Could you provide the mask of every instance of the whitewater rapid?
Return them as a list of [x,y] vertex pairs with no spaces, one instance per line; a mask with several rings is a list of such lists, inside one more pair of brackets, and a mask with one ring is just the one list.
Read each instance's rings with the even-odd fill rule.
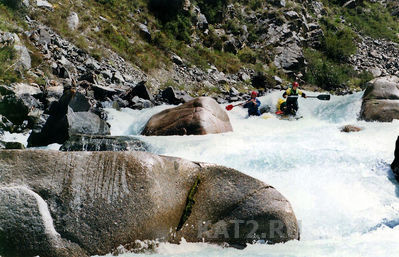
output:
[[[145,124],[153,114],[173,106],[164,105],[141,111],[126,109],[119,111],[107,108],[112,135],[128,135],[137,137],[149,144],[152,152],[159,154],[181,157],[191,160],[215,163],[231,167],[272,185],[284,195],[291,203],[301,227],[301,240],[275,245],[254,244],[240,250],[201,243],[191,243],[183,242],[179,245],[161,243],[151,256],[324,256],[399,256],[399,185],[395,180],[389,166],[392,161],[396,138],[399,134],[399,120],[388,123],[358,121],[362,92],[346,96],[333,96],[329,102],[316,99],[299,99],[300,108],[298,114],[304,117],[295,121],[279,120],[271,114],[269,118],[257,117],[248,117],[245,109],[237,107],[228,112],[234,131],[230,133],[200,136],[143,137],[139,135]],[[274,106],[282,92],[277,91],[260,98],[262,105]],[[361,132],[347,133],[340,132],[341,127],[348,124],[362,128]],[[121,256],[140,256],[140,254],[127,253]]]
[[[395,257],[399,256],[399,185],[394,178],[390,167],[393,157],[396,138],[399,134],[399,120],[388,123],[358,121],[357,117],[360,111],[362,91],[353,95],[341,96],[332,96],[330,101],[323,101],[316,99],[299,99],[299,115],[304,117],[296,121],[280,120],[270,114],[265,117],[247,117],[247,111],[239,106],[228,112],[234,131],[229,133],[200,136],[178,136],[150,137],[140,136],[141,131],[151,116],[163,110],[175,106],[165,105],[143,110],[124,109],[120,111],[110,108],[106,109],[111,127],[111,134],[137,137],[148,144],[152,153],[181,157],[195,161],[215,163],[234,168],[273,186],[283,194],[291,203],[301,228],[301,240],[274,245],[255,244],[241,250],[203,243],[188,243],[184,241],[179,244],[160,243],[155,251],[147,251],[141,254],[125,253],[121,257],[153,256],[196,256],[200,257],[211,256],[311,256],[324,257],[328,256],[347,257],[382,256]],[[282,92],[277,91],[260,98],[262,105],[269,105],[273,109]],[[19,141],[26,145],[27,135],[5,133],[1,139],[7,141]],[[361,132],[345,133],[340,132],[341,127],[349,124],[362,128]],[[53,144],[45,149],[58,149],[61,145]],[[316,93],[306,92],[311,95]]]

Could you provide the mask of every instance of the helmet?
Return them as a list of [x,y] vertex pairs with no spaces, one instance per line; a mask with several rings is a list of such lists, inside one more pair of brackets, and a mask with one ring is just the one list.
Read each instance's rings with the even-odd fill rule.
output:
[[256,91],[252,91],[251,93],[251,97],[254,96],[256,97],[258,94]]
[[295,87],[299,87],[299,83],[297,82],[293,82],[292,86]]

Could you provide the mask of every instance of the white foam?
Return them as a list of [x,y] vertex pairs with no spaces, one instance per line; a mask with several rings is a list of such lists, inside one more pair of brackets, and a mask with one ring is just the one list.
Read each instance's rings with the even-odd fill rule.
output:
[[[182,157],[191,160],[209,162],[229,166],[274,186],[291,202],[295,213],[302,226],[301,241],[272,246],[268,245],[252,245],[241,251],[217,247],[212,245],[183,243],[181,245],[161,244],[155,256],[264,256],[266,251],[267,256],[398,256],[399,250],[398,237],[399,239],[399,185],[394,179],[389,165],[392,161],[396,138],[399,134],[399,120],[387,123],[357,121],[360,110],[362,92],[347,96],[332,96],[330,101],[323,101],[316,99],[299,99],[299,113],[305,118],[295,121],[280,120],[274,117],[267,119],[256,117],[247,118],[247,111],[239,106],[228,112],[234,131],[229,133],[213,135],[197,136],[139,137],[150,145],[152,151],[159,154]],[[147,121],[160,108],[143,111],[110,112],[114,134],[129,135],[138,135]],[[274,106],[282,92],[274,92],[259,99],[262,103]],[[348,133],[340,132],[340,128],[348,123],[364,129],[360,132]],[[123,119],[126,124],[118,124]],[[310,95],[317,95],[310,92],[306,92]]]

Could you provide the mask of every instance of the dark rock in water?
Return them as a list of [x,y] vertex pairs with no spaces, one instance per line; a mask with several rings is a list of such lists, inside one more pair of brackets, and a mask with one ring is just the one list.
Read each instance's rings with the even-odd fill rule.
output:
[[261,114],[266,113],[272,112],[271,111],[271,106],[267,105],[264,105],[259,108]]
[[125,136],[111,136],[89,135],[73,135],[61,146],[60,150],[63,151],[148,151],[148,146],[143,142],[139,139]]
[[369,121],[373,121],[390,122],[394,119],[399,119],[399,77],[391,76],[386,77],[382,77],[374,79],[367,83],[367,88],[363,96],[363,100],[361,109],[360,118]]
[[39,146],[45,146],[52,143],[56,143],[63,144],[72,134],[86,134],[109,135],[110,131],[109,125],[97,115],[91,112],[74,112],[69,105],[72,102],[77,110],[88,108],[87,99],[83,97],[79,100],[73,101],[76,92],[72,89],[70,90],[66,90],[58,102],[54,102],[50,108],[50,115],[41,131],[32,131],[32,132],[28,139],[28,147]]
[[137,96],[136,96],[131,99],[131,104],[129,104],[129,107],[133,109],[138,109],[140,110],[146,108],[150,108],[154,106],[154,105],[151,101],[144,99],[140,98]]
[[[113,251],[120,245],[128,247],[138,240],[153,240],[158,239],[176,243],[183,237],[190,242],[225,242],[235,245],[243,245],[257,239],[263,239],[270,243],[282,242],[299,238],[298,224],[290,203],[273,187],[232,169],[220,166],[202,163],[196,163],[173,157],[159,156],[144,152],[69,152],[33,150],[0,151],[0,224],[0,256],[33,256],[37,255],[50,257],[103,255]],[[257,229],[255,235],[249,234],[255,225]],[[70,255],[61,254],[57,251],[69,252]],[[239,229],[233,230],[237,224]]]
[[142,134],[147,136],[154,135],[200,135],[216,133],[222,133],[232,131],[232,127],[228,116],[226,113],[218,104],[214,99],[207,97],[201,97],[177,107],[165,110],[151,117],[147,123],[142,133]]
[[0,141],[0,149],[25,149],[25,147],[22,143],[18,142],[8,142]]
[[358,132],[362,130],[361,128],[351,125],[345,125],[345,126],[341,128],[341,132],[347,132],[345,133],[354,132]]
[[40,132],[33,131],[28,139],[28,147],[41,146],[45,146],[50,144],[55,143],[63,144],[71,135],[78,134],[110,135],[110,130],[109,125],[97,115],[93,113],[89,112],[73,112],[70,106],[66,114],[62,116],[52,115],[48,118],[45,124]]
[[391,168],[395,176],[399,183],[399,135],[396,141],[394,156],[394,160],[391,165]]
[[5,117],[1,115],[0,116],[0,129],[4,131],[6,131],[13,132],[14,128],[14,126],[12,122],[10,121]]

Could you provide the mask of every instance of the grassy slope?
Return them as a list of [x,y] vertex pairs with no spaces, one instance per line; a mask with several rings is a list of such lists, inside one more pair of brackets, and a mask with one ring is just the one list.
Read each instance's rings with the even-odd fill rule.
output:
[[[171,66],[170,53],[176,53],[191,64],[206,70],[213,64],[221,71],[228,73],[236,73],[241,67],[245,67],[264,72],[268,70],[269,77],[279,72],[271,65],[271,60],[267,57],[271,49],[251,49],[247,47],[235,54],[221,52],[221,40],[215,36],[213,26],[211,26],[208,35],[194,32],[201,40],[211,47],[188,42],[183,33],[191,31],[193,27],[187,27],[187,17],[181,16],[167,23],[159,21],[148,9],[147,0],[132,1],[128,0],[95,0],[81,1],[80,5],[68,0],[59,0],[54,6],[54,11],[38,10],[31,15],[36,19],[51,27],[60,34],[98,58],[105,55],[104,47],[110,48],[146,72],[160,68],[167,68]],[[343,9],[331,1],[323,0],[324,4],[327,8],[328,14],[324,19],[323,28],[327,37],[324,48],[317,51],[310,49],[305,51],[311,70],[306,77],[308,82],[323,87],[320,82],[332,77],[327,89],[333,88],[340,84],[344,84],[356,87],[360,86],[368,76],[354,72],[346,65],[344,61],[336,57],[349,55],[356,50],[349,42],[353,42],[353,30],[376,38],[381,37],[398,42],[399,23],[397,18],[390,16],[389,12],[378,4],[366,3],[364,7],[352,9]],[[7,31],[13,30],[8,24],[16,26],[23,26],[21,15],[0,4],[0,30]],[[14,57],[12,52],[9,48],[1,49],[0,79],[10,82],[16,80],[21,75],[15,74],[5,75],[4,70],[8,68]],[[245,6],[249,9],[266,12],[263,1],[252,0],[235,2],[236,7]],[[67,17],[71,11],[77,12],[80,19],[80,25],[77,32],[71,32],[67,27]],[[244,19],[237,15],[235,22],[229,20],[222,22],[221,26],[233,32],[240,29],[236,22],[245,23]],[[151,32],[152,38],[149,43],[141,37],[138,24],[146,24]],[[40,63],[40,54],[35,53],[34,63]],[[295,8],[296,4],[289,0],[286,6]],[[257,41],[256,33],[251,33],[250,40]],[[250,32],[253,32],[253,24],[245,24]],[[217,20],[217,12],[212,12],[212,19]],[[34,52],[33,48],[28,45],[29,49]],[[344,17],[344,24],[340,17]],[[338,27],[338,31],[331,28]],[[202,3],[207,1],[198,1]]]

